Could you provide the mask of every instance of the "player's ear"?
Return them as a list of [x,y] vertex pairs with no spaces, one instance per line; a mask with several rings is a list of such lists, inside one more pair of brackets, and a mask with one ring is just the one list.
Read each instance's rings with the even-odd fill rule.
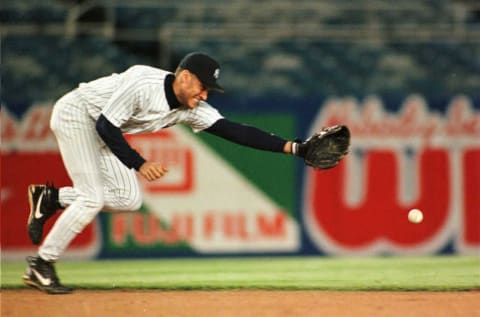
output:
[[177,78],[178,78],[180,83],[185,84],[187,84],[191,79],[191,75],[189,71],[184,69],[178,73]]

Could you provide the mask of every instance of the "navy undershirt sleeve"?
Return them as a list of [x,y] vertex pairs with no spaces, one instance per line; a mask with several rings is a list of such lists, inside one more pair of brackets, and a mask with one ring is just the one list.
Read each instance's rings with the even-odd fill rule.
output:
[[96,129],[98,133],[102,139],[113,153],[118,157],[121,162],[129,168],[134,168],[138,171],[145,161],[145,159],[136,151],[132,148],[130,146],[124,137],[120,129],[112,124],[108,119],[101,114],[96,123]]
[[206,132],[218,136],[235,143],[261,150],[276,152],[283,152],[286,140],[273,134],[264,131],[255,127],[234,122],[224,118],[214,123],[212,126],[204,130]]

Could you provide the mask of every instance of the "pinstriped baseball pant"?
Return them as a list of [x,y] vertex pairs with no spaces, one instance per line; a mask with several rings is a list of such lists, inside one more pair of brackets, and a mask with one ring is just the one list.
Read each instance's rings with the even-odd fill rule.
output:
[[95,128],[95,121],[89,114],[79,95],[74,91],[61,98],[55,105],[51,117],[50,126],[56,137],[64,165],[74,186],[59,189],[59,200],[66,208],[55,223],[40,247],[39,254],[44,260],[56,261],[67,247],[73,238],[83,230],[85,226],[89,224],[101,210],[118,211],[132,211],[140,208],[142,200],[141,190],[134,170],[128,168],[111,152],[98,135]]

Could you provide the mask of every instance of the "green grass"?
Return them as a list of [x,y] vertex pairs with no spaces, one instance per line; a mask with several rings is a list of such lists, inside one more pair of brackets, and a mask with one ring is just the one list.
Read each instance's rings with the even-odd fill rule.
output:
[[[392,257],[358,258],[301,257],[283,258],[261,258],[179,259],[94,261],[90,262],[62,262],[57,264],[57,271],[64,284],[86,289],[151,289],[174,290],[259,289],[292,290],[429,290],[435,291],[480,289],[480,257],[440,256],[438,257]],[[2,263],[2,288],[15,288],[24,287],[21,277],[25,268],[25,263],[8,263]]]

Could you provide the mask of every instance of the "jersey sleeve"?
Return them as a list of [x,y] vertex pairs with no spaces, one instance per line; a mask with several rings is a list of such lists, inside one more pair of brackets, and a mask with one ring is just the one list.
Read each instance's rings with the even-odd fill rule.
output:
[[284,148],[287,140],[253,126],[237,123],[224,118],[224,119],[219,120],[210,127],[204,130],[207,132],[235,143],[257,149],[274,152],[284,152]]
[[220,119],[224,118],[219,112],[219,111],[206,102],[201,101],[198,106],[193,109],[189,110],[189,112],[187,116],[183,122],[188,125],[192,128],[193,132],[197,133],[208,128]]

